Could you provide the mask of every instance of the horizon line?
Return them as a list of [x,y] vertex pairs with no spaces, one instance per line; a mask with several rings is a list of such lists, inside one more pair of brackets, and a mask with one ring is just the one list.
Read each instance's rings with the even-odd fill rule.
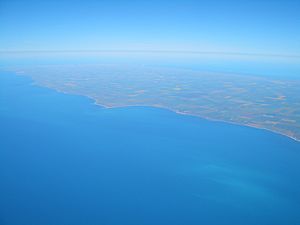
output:
[[190,50],[127,50],[119,49],[121,50],[105,49],[99,49],[95,50],[0,50],[0,54],[15,54],[38,53],[159,53],[166,54],[170,53],[179,54],[184,54],[215,55],[220,55],[243,56],[251,56],[266,57],[289,58],[300,58],[300,54],[290,54],[270,53],[266,53],[244,52],[236,52],[214,51],[200,51],[194,50],[196,51]]

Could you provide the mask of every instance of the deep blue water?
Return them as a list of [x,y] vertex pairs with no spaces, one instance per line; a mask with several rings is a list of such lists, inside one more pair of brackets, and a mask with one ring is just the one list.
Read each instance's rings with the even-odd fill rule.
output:
[[132,107],[116,109],[105,109],[95,105],[92,101],[83,97],[62,94],[52,90],[31,85],[30,79],[2,72],[0,78],[0,225],[142,225],[146,224],[157,225],[295,225],[300,224],[300,144],[288,138],[262,130],[203,120],[195,117],[179,115],[166,110],[143,107]]

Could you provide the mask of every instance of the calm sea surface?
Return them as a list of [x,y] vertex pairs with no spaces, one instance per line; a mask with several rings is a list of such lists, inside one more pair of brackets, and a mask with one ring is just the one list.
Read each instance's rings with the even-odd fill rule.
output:
[[30,79],[1,71],[0,76],[0,225],[7,225],[189,225],[300,225],[300,143],[273,133],[256,129],[203,120],[195,117],[179,115],[166,110],[143,107],[132,107],[116,109],[105,109],[95,105],[87,98],[62,94],[52,90],[31,85]]

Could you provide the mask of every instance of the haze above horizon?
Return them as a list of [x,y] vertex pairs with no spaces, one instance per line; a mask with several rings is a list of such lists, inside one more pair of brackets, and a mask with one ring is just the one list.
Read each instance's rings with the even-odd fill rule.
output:
[[250,53],[270,55],[300,55],[300,20],[299,16],[300,2],[291,0],[249,1],[226,0],[210,1],[179,0],[171,1],[120,1],[116,0],[110,1],[80,0],[44,1],[28,0],[24,1],[12,0],[1,0],[0,5],[0,25],[1,29],[0,44],[0,51],[75,51],[80,50],[89,51],[105,49],[112,51],[166,51],[236,53],[246,54]]

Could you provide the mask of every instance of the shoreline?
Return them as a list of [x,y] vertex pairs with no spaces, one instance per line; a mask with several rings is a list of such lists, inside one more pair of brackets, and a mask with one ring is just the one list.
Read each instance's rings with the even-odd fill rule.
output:
[[253,128],[262,130],[274,133],[275,134],[281,135],[299,143],[300,143],[300,139],[278,131],[262,127],[260,127],[252,125],[245,124],[229,121],[218,119],[211,118],[207,117],[184,112],[166,107],[158,105],[146,105],[148,104],[142,105],[143,104],[137,105],[126,105],[112,106],[106,105],[102,103],[99,103],[97,99],[93,97],[86,95],[72,93],[60,90],[60,89],[47,86],[40,84],[32,79],[34,82],[31,83],[31,85],[39,86],[45,88],[45,87],[49,89],[54,90],[60,93],[71,95],[75,95],[84,97],[89,99],[92,100],[94,105],[99,106],[106,109],[122,108],[129,107],[149,107],[167,110],[169,111],[180,115],[191,116],[202,119],[214,122],[220,122],[235,125]]
[[180,115],[191,116],[214,122],[220,122],[235,125],[253,128],[263,130],[277,134],[287,137],[297,142],[300,142],[300,140],[295,137],[285,134],[281,132],[262,127],[254,126],[255,125],[250,125],[234,122],[218,119],[211,118],[197,115],[191,113],[187,113],[172,109],[167,107],[155,105],[124,105],[114,106],[110,106],[100,103],[97,102],[98,100],[92,97],[84,95],[78,94],[73,94],[68,92],[64,92],[60,90],[56,89],[53,90],[55,90],[62,93],[72,95],[76,95],[85,97],[91,99],[93,102],[93,104],[104,108],[107,109],[121,108],[132,107],[149,107],[167,110]]
[[174,113],[181,115],[188,116],[190,116],[214,122],[219,122],[234,125],[252,128],[266,131],[283,136],[293,140],[297,142],[300,142],[300,139],[297,139],[297,138],[283,133],[278,131],[272,130],[267,128],[250,125],[234,122],[218,119],[211,118],[197,115],[191,113],[187,113],[179,111],[165,107],[160,106],[148,105],[134,105],[114,106],[108,106],[103,104],[97,103],[97,101],[93,98],[86,96],[84,96],[93,100],[95,105],[102,107],[106,109],[122,108],[131,107],[149,107],[154,108],[167,110]]

